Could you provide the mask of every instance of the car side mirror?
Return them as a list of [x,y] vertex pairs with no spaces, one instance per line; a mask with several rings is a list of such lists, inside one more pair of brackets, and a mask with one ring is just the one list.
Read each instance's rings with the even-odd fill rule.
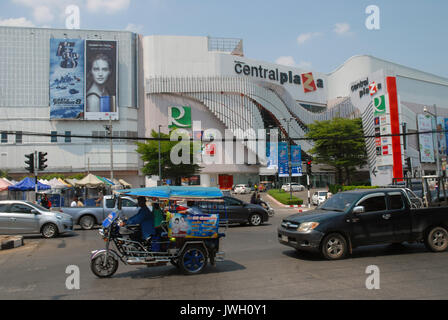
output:
[[364,213],[365,211],[365,207],[363,206],[357,206],[353,209],[353,213],[356,214]]
[[32,213],[30,214],[35,214],[35,215],[40,213],[36,210],[32,209],[30,212]]

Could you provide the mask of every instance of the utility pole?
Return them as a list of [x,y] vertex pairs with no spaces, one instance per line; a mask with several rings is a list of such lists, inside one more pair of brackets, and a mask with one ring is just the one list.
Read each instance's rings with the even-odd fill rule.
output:
[[34,165],[35,183],[35,200],[37,204],[38,196],[37,198],[38,188],[38,181],[37,177],[38,163],[38,155],[37,151],[34,151]]
[[291,148],[291,143],[289,130],[291,117],[287,122],[288,124],[287,128],[288,142],[288,164],[289,178],[290,188],[289,186],[290,192],[290,200],[292,200],[292,167]]
[[106,125],[104,126],[107,132],[110,139],[110,177],[111,181],[112,181],[114,177],[113,170],[113,143],[112,138],[113,134],[112,119],[110,114],[109,119],[109,125]]
[[160,133],[160,129],[162,125],[159,124],[158,127],[158,157],[159,175],[159,179],[157,185],[160,186],[161,184],[162,179],[161,172],[161,144],[160,137],[161,139]]
[[[437,133],[438,135],[437,128],[437,109],[435,103],[434,106],[434,114],[430,112],[426,106],[424,107],[423,111],[434,117],[436,126],[436,134],[435,132],[436,138],[436,142],[435,149],[436,159],[437,171],[436,173],[438,177],[440,174],[440,162],[439,147],[439,143]],[[433,133],[433,142],[434,140],[434,131]],[[432,129],[432,124],[431,127]]]

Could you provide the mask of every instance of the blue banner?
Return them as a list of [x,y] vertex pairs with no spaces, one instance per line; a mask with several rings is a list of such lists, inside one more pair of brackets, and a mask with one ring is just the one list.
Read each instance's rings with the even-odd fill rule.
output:
[[292,176],[302,176],[302,171],[301,152],[301,146],[297,146],[293,145],[295,146],[291,146],[291,154]]
[[268,142],[267,145],[266,149],[267,167],[270,168],[277,168],[278,164],[278,144],[277,142],[273,143]]
[[50,39],[50,66],[49,83],[50,113],[50,119],[75,119],[84,120],[84,40],[78,39]]
[[282,142],[278,143],[278,171],[279,177],[289,177],[288,155],[288,144],[285,142]]

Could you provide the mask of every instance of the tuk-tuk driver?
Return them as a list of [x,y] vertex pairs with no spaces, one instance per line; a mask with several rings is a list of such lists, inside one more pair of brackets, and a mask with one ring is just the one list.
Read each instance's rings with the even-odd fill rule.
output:
[[137,214],[127,220],[126,224],[130,225],[137,224],[141,225],[142,236],[143,240],[147,241],[155,234],[154,219],[154,215],[152,211],[146,206],[146,201],[145,197],[141,196],[138,199],[138,205],[140,208]]

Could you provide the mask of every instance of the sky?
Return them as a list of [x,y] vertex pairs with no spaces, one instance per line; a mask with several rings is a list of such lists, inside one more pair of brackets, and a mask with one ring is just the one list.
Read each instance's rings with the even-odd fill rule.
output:
[[[442,0],[318,0],[275,0],[120,0],[0,0],[0,25],[66,28],[66,8],[70,5],[78,5],[80,12],[80,29],[129,30],[145,35],[182,35],[239,38],[243,39],[244,54],[248,58],[300,67],[313,71],[330,73],[354,55],[366,54],[448,78],[448,64],[446,60],[448,49],[448,1]],[[371,21],[372,12],[365,9],[374,4],[379,10],[379,29],[369,30],[366,26],[366,20]]]

